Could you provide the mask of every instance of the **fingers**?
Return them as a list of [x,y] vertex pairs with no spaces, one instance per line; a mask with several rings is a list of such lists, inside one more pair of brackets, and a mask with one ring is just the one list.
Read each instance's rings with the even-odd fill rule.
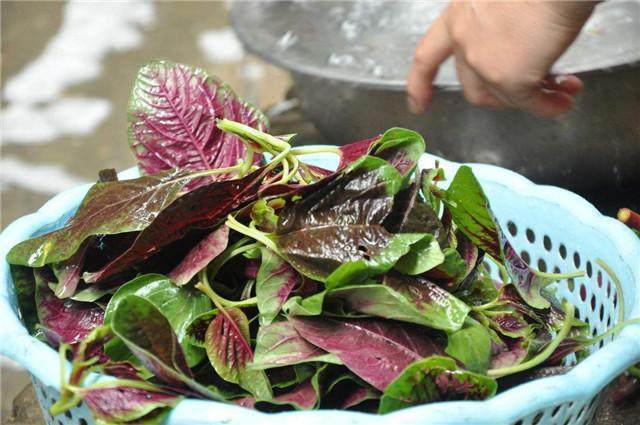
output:
[[461,84],[464,96],[467,101],[475,105],[482,106],[487,106],[495,108],[502,108],[506,106],[505,103],[492,94],[487,88],[484,81],[466,61],[461,53],[456,52],[455,58],[456,62],[456,71]]
[[408,96],[408,106],[413,113],[423,113],[430,102],[433,94],[432,84],[441,63],[445,60],[453,53],[451,41],[441,15],[434,23],[426,34],[417,45],[407,82]]
[[561,91],[551,91],[538,88],[532,90],[528,96],[522,98],[522,100],[517,102],[513,106],[520,108],[533,114],[539,117],[548,118],[556,116],[566,112],[573,106],[573,97],[565,92]]
[[561,75],[557,76],[549,76],[541,82],[541,88],[554,91],[560,91],[566,93],[570,95],[574,95],[582,91],[584,87],[583,83],[577,76],[573,75]]

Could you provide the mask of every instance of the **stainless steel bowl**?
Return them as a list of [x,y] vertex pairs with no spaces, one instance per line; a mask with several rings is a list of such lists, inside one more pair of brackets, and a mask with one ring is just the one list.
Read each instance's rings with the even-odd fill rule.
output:
[[426,138],[429,151],[456,161],[491,163],[512,169],[538,182],[561,185],[583,193],[605,191],[606,196],[632,195],[639,199],[640,165],[640,1],[613,1],[600,4],[576,41],[552,68],[553,74],[576,73],[585,81],[586,90],[577,99],[573,111],[554,119],[540,119],[519,111],[498,111],[474,107],[463,99],[451,60],[445,64],[436,79],[437,93],[428,112],[420,116],[411,115],[406,106],[406,77],[416,41],[447,4],[439,2],[391,2],[369,1],[351,2],[260,1],[234,3],[231,12],[232,23],[244,45],[252,52],[291,71],[302,107],[323,134],[333,143],[342,144],[370,136],[393,126],[402,126],[417,130]]

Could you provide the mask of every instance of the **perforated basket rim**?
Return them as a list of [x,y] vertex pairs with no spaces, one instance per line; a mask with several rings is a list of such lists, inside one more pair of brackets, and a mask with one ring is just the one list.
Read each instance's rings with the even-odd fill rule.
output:
[[[539,379],[513,388],[485,401],[470,401],[435,403],[404,409],[384,416],[355,412],[328,410],[288,412],[273,414],[262,413],[230,404],[190,399],[182,401],[170,414],[167,424],[258,423],[273,420],[283,425],[313,424],[344,423],[368,425],[377,423],[430,424],[511,424],[535,412],[561,403],[592,398],[609,382],[631,365],[640,360],[640,325],[629,325],[614,340],[588,357],[569,372],[563,375]],[[27,238],[36,230],[59,219],[78,205],[90,185],[84,185],[61,193],[50,200],[36,212],[20,218],[8,226],[0,236],[0,353],[18,362],[45,385],[59,389],[60,370],[57,352],[28,334],[26,329],[19,319],[13,306],[15,304],[8,264],[4,260],[9,249],[18,242]],[[557,187],[538,185],[518,174],[500,167],[483,164],[469,164],[482,184],[489,183],[507,188],[522,198],[543,199],[570,213],[573,219],[589,226],[609,239],[615,247],[622,262],[627,265],[636,287],[640,286],[640,240],[618,220],[601,215],[594,206],[576,194]],[[425,153],[420,162],[420,168],[431,168],[437,159],[448,175],[452,176],[460,165]],[[336,168],[336,157],[329,154],[314,154],[306,156],[305,160],[327,168]],[[628,317],[640,317],[640,289],[633,300],[628,300]],[[136,169],[129,169],[119,174],[121,178],[132,178],[138,174]]]

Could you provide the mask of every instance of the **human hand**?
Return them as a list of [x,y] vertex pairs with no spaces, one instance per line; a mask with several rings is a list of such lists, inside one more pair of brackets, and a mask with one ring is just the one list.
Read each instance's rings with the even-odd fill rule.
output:
[[596,2],[574,1],[519,1],[507,2],[466,0],[452,2],[431,27],[418,44],[408,78],[409,107],[415,113],[422,113],[431,101],[433,94],[432,82],[441,63],[451,55],[455,57],[456,69],[465,98],[473,104],[498,108],[511,107],[522,109],[541,117],[550,117],[568,111],[573,103],[573,96],[583,88],[581,80],[573,75],[549,77],[548,73],[553,64],[575,39],[595,6]]

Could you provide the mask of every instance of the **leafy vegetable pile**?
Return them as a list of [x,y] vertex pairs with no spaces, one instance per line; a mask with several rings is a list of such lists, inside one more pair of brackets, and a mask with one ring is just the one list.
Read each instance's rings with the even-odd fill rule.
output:
[[[417,170],[417,162],[426,147],[420,134],[396,127],[374,138],[339,147],[293,148],[294,135],[273,137],[263,114],[202,70],[168,62],[154,62],[139,70],[129,107],[129,139],[143,177],[119,182],[113,171],[103,171],[65,227],[19,243],[8,254],[23,319],[29,329],[60,349],[62,363],[72,359],[72,368],[51,413],[58,414],[84,401],[97,420],[110,423],[159,421],[183,396],[219,400],[266,411],[326,408],[354,409],[384,413],[432,401],[485,399],[509,384],[504,377],[555,365],[593,342],[571,305],[557,301],[548,284],[582,274],[546,274],[528,266],[509,243],[490,210],[489,203],[470,168],[461,166],[445,191],[437,185],[445,178],[442,168]],[[299,156],[322,151],[337,154],[340,162],[335,172],[307,164]],[[90,371],[113,375],[116,379],[85,383]],[[502,274],[499,282],[489,276],[488,261]]]

